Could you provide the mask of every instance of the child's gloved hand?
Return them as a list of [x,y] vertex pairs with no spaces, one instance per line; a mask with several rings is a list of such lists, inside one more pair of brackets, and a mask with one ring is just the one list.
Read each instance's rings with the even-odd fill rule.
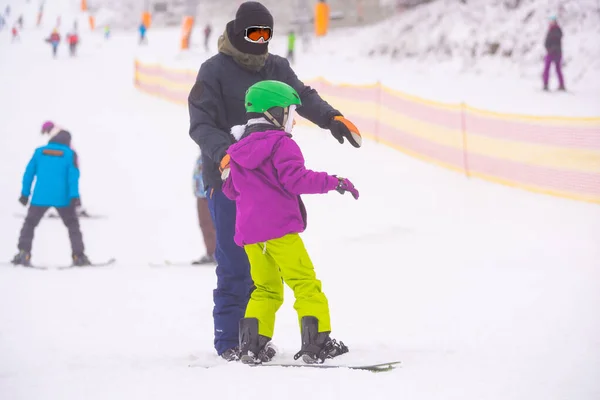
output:
[[355,199],[359,199],[359,193],[358,191],[350,180],[346,178],[336,177],[338,180],[338,184],[335,190],[339,192],[340,194],[344,194],[346,191],[350,192]]
[[362,138],[358,129],[354,124],[347,119],[342,116],[337,116],[332,119],[330,123],[329,128],[333,136],[338,140],[340,144],[343,144],[345,137],[351,145],[357,148],[361,147],[362,143]]
[[222,159],[220,163],[219,170],[221,173],[221,178],[224,182],[229,176],[230,172],[230,158],[229,154],[226,154]]

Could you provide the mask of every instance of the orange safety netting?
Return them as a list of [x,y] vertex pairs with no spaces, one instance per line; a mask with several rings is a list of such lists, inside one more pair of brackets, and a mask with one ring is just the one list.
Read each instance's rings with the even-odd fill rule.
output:
[[[393,90],[380,84],[366,85],[347,85],[333,84],[321,78],[307,83],[314,87],[320,95],[357,125],[364,136],[424,160],[458,171],[467,175],[528,190],[579,200],[600,203],[600,117],[588,118],[548,117],[497,113],[474,108],[465,104],[451,104],[429,101]],[[196,71],[170,69],[161,66],[135,62],[135,84],[139,89],[184,105],[196,77]]]

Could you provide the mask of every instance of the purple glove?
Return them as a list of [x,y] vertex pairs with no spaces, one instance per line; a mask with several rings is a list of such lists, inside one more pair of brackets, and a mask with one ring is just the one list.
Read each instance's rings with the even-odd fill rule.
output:
[[336,177],[338,180],[338,184],[335,190],[339,192],[340,194],[344,194],[346,191],[350,192],[355,199],[359,199],[359,193],[350,180],[346,178]]

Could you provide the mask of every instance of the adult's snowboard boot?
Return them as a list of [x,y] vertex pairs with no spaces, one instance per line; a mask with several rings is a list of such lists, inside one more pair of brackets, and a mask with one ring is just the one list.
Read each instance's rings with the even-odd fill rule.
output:
[[242,318],[239,323],[239,334],[240,360],[245,364],[259,364],[263,362],[271,361],[276,354],[276,350],[271,343],[271,338],[258,334],[258,319],[254,318]]
[[92,264],[88,258],[85,254],[74,254],[72,257],[74,266],[89,266]]
[[239,346],[235,346],[235,347],[228,349],[221,354],[220,357],[221,357],[227,361],[238,361],[240,358],[240,351]]
[[30,266],[30,262],[31,256],[30,252],[24,250],[20,250],[18,254],[16,254],[11,262],[11,263],[15,265]]
[[318,332],[318,318],[311,316],[304,316],[301,321],[301,329],[302,345],[301,350],[293,357],[296,360],[301,357],[304,362],[308,364],[315,364],[322,363],[327,359],[336,357],[349,351],[348,347],[342,342],[338,342],[329,336],[330,332]]

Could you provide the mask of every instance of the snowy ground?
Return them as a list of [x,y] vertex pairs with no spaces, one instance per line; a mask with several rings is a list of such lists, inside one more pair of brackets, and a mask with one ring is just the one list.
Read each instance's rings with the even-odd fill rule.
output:
[[[146,263],[166,258],[191,259],[203,252],[191,188],[191,175],[197,149],[188,136],[187,109],[136,92],[132,84],[134,37],[117,35],[109,45],[87,35],[79,58],[69,60],[63,47],[58,60],[52,60],[39,31],[26,31],[20,44],[11,45],[4,31],[0,37],[0,106],[3,124],[0,146],[6,151],[0,159],[0,259],[7,260],[13,255],[21,220],[12,215],[23,210],[18,203],[21,175],[34,147],[44,142],[38,134],[41,121],[51,118],[70,129],[81,158],[81,195],[87,210],[108,215],[109,219],[81,222],[88,255],[96,260],[117,256],[117,265],[99,270],[39,271],[0,267],[0,399],[124,399],[273,398],[390,399],[597,400],[600,396],[600,316],[596,310],[600,300],[600,207],[543,196],[467,179],[367,141],[361,150],[339,145],[321,130],[301,128],[296,135],[311,168],[350,176],[362,193],[359,201],[337,194],[305,197],[310,218],[308,231],[303,235],[331,304],[335,337],[348,343],[351,361],[399,357],[403,367],[385,374],[343,370],[249,369],[242,365],[222,365],[209,369],[187,367],[199,363],[219,364],[212,351],[212,290],[216,281],[212,268],[150,268]],[[45,220],[36,232],[33,259],[37,263],[64,264],[70,259],[66,231],[59,221]],[[290,292],[278,318],[275,339],[287,360],[298,348],[299,340]],[[564,113],[578,112],[565,106]]]

